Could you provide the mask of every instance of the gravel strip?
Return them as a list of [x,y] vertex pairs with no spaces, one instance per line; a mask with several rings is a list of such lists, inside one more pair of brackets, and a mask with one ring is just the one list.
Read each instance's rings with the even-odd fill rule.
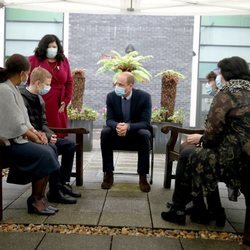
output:
[[199,231],[177,230],[154,229],[144,228],[134,228],[124,227],[120,228],[104,227],[98,226],[94,227],[79,225],[56,225],[38,224],[40,225],[30,224],[27,225],[23,224],[0,224],[0,232],[39,232],[50,233],[73,234],[98,235],[121,235],[138,236],[159,237],[180,238],[191,239],[195,239],[199,238],[203,239],[224,240],[236,241],[240,243],[242,242],[242,236],[232,233],[227,232],[205,231]]

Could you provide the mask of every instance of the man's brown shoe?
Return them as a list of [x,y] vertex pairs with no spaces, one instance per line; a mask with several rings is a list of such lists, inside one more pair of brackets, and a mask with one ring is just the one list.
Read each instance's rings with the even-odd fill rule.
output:
[[139,186],[140,186],[140,190],[143,192],[150,192],[151,188],[147,181],[147,179],[146,175],[140,175]]
[[110,189],[112,186],[114,181],[113,178],[113,172],[105,172],[104,175],[103,181],[101,185],[101,188],[104,189]]

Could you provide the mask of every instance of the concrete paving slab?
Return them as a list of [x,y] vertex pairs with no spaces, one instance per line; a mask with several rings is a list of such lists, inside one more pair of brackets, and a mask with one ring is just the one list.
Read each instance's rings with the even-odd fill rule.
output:
[[152,249],[163,250],[171,249],[176,250],[182,250],[181,245],[179,240],[175,239],[159,237],[158,238],[154,237],[134,236],[114,236],[113,238],[111,250],[140,250]]
[[245,246],[241,245],[237,242],[232,241],[214,240],[193,239],[195,240],[180,239],[182,246],[184,250],[212,250],[223,249],[238,250],[242,250],[249,249]]
[[239,223],[244,223],[245,219],[245,209],[228,209],[230,208],[226,209],[226,214],[229,221],[230,219],[230,222]]
[[10,233],[6,232],[0,232],[0,249],[3,250],[32,250],[36,249],[38,245],[39,245],[45,234],[46,233],[22,233],[14,232]]
[[[45,223],[50,224],[70,224],[79,225],[77,224],[84,225],[89,225],[96,226],[98,223],[100,215],[100,211],[99,213],[94,211],[92,212],[87,212],[83,210],[81,210],[65,207],[61,207],[59,206],[60,211],[54,215],[47,218],[45,222]],[[71,206],[75,206],[73,205],[68,205]]]
[[141,214],[136,213],[132,213],[128,211],[128,212],[117,213],[115,212],[106,212],[101,215],[101,218],[99,224],[101,226],[121,227],[141,227],[152,228],[150,214],[141,213]]
[[34,214],[28,214],[27,212],[27,208],[23,209],[14,209],[8,208],[4,210],[2,223],[11,223],[30,224],[39,224],[44,223],[45,219],[46,221],[47,216],[43,216]]
[[111,236],[99,235],[90,235],[68,234],[56,234],[52,233],[50,234],[46,234],[46,235],[41,243],[37,249],[38,250],[47,250],[51,249],[56,250],[82,250],[80,249],[89,250],[108,250],[110,249],[111,241]]

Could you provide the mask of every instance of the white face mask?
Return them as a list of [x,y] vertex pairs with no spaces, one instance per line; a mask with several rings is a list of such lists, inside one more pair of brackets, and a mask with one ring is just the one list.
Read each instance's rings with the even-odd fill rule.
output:
[[58,48],[47,48],[47,55],[46,53],[47,58],[52,59],[54,59],[56,57],[58,50]]

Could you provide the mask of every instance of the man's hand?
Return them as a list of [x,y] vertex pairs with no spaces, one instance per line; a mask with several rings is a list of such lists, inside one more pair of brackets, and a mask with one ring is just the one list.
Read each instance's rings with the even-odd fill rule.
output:
[[55,144],[57,141],[57,135],[56,134],[52,134],[50,139],[50,143]]
[[128,124],[126,123],[118,123],[116,127],[116,131],[118,136],[126,136],[126,135],[128,128]]
[[61,102],[61,104],[59,105],[61,105],[58,111],[60,113],[64,112],[66,104],[64,103],[66,102]]
[[192,144],[196,145],[199,144],[200,140],[202,136],[201,134],[190,134],[192,135],[187,135],[187,139],[186,140],[188,144]]

